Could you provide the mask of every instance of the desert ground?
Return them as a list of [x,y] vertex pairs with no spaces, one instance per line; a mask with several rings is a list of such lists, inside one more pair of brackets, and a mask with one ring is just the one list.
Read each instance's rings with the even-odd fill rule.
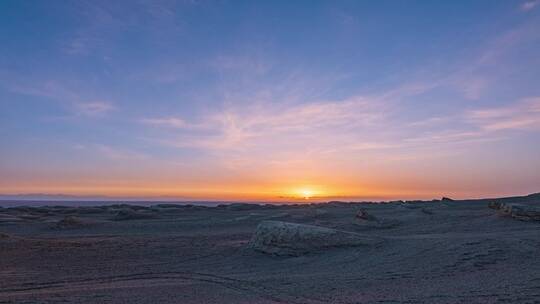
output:
[[150,206],[118,205],[77,207],[55,206],[0,208],[0,303],[540,303],[540,194],[521,197],[460,201],[446,200],[378,203],[345,203],[339,202],[287,205],[263,205],[235,204],[212,207],[164,204]]

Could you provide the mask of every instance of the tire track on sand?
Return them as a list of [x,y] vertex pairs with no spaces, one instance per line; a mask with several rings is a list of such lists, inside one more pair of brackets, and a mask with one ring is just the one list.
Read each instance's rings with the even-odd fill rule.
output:
[[165,286],[183,284],[189,284],[195,282],[199,282],[213,284],[242,293],[256,295],[266,299],[281,303],[324,303],[324,301],[315,298],[301,297],[297,295],[287,294],[282,290],[278,290],[255,282],[210,274],[193,272],[172,272],[157,272],[141,273],[71,280],[61,280],[45,282],[24,284],[5,288],[0,291],[0,299],[18,296],[52,293],[69,292],[84,290],[131,288]]

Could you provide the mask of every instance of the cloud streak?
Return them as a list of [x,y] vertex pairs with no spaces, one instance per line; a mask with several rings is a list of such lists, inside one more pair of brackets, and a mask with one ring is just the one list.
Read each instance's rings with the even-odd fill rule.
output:
[[110,145],[102,144],[77,144],[72,147],[76,150],[84,151],[99,155],[107,159],[115,161],[135,161],[148,160],[150,157],[146,154],[135,151],[122,148],[114,147]]
[[34,96],[49,99],[63,105],[76,115],[92,117],[102,116],[116,109],[115,105],[108,101],[85,98],[75,91],[70,89],[56,81],[47,81],[45,82],[30,85],[18,83],[12,84],[8,84],[8,89],[13,92],[20,94]]
[[153,126],[160,126],[172,128],[184,129],[188,129],[193,127],[194,125],[190,124],[183,119],[175,117],[167,117],[163,118],[144,118],[140,120],[141,123]]
[[506,106],[486,109],[469,111],[466,115],[468,120],[482,129],[490,131],[515,130],[540,130],[540,97],[534,97],[522,100],[514,104]]
[[532,1],[527,1],[523,3],[520,5],[520,9],[523,11],[530,11],[532,10],[540,4],[540,0],[536,0]]
[[345,137],[351,136],[361,130],[372,128],[384,117],[383,104],[361,97],[354,97],[349,99],[340,101],[324,101],[306,104],[288,105],[277,105],[268,103],[245,107],[230,107],[222,112],[214,113],[205,117],[199,122],[191,124],[180,118],[143,119],[141,122],[155,126],[163,126],[184,129],[196,129],[203,130],[206,132],[192,133],[178,139],[177,146],[213,149],[230,149],[235,150],[268,145],[295,146],[306,144],[326,145],[339,144],[341,136],[329,136],[328,132],[341,131]]

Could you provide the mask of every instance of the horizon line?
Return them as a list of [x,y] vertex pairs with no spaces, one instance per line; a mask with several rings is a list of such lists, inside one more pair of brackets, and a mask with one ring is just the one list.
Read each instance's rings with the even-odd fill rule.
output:
[[66,194],[24,193],[10,194],[0,193],[0,201],[85,201],[90,202],[97,201],[119,201],[142,202],[239,202],[250,203],[262,202],[266,203],[309,202],[323,202],[340,201],[341,198],[349,201],[347,202],[378,202],[401,201],[424,201],[441,200],[445,198],[449,198],[453,200],[466,200],[487,199],[504,198],[523,197],[535,195],[539,195],[540,192],[533,192],[533,193],[514,195],[495,197],[484,197],[452,198],[443,194],[439,197],[411,199],[412,198],[404,198],[400,199],[392,197],[376,196],[316,196],[308,198],[286,197],[280,196],[275,199],[251,199],[243,198],[229,199],[207,198],[182,197],[168,196],[151,196],[147,197],[137,196],[121,196],[99,195],[76,195]]

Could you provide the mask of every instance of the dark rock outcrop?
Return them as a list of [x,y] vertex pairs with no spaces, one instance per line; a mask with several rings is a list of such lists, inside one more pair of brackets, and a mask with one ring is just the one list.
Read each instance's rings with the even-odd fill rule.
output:
[[395,220],[391,220],[381,219],[370,214],[365,210],[361,209],[357,212],[354,224],[356,227],[365,228],[386,229],[395,227],[399,225],[399,221]]
[[257,204],[239,203],[233,203],[231,204],[230,204],[225,207],[227,210],[238,211],[247,211],[252,210],[261,209],[261,206]]
[[82,228],[90,225],[89,223],[77,217],[71,216],[65,216],[65,217],[57,222],[53,227],[55,229],[73,229]]
[[500,202],[497,201],[493,201],[488,203],[488,207],[495,210],[500,210],[501,208],[504,204]]
[[157,217],[153,214],[149,214],[135,211],[136,210],[128,209],[127,208],[117,212],[117,214],[111,220],[118,221],[133,220],[152,219]]
[[498,210],[500,214],[506,215],[519,220],[526,221],[540,221],[540,207],[527,205],[519,204],[514,203],[508,204],[497,202],[491,202],[487,205],[493,209]]
[[362,209],[361,209],[357,212],[356,217],[358,219],[371,221],[375,221],[376,219],[375,217],[371,215],[366,211]]

